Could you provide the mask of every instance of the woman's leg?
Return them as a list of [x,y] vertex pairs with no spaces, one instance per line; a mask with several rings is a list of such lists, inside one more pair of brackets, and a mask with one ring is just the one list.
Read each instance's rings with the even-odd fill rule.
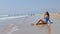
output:
[[43,20],[41,19],[35,24],[38,25],[43,24]]
[[35,24],[37,25],[44,24],[48,24],[46,23],[41,19]]

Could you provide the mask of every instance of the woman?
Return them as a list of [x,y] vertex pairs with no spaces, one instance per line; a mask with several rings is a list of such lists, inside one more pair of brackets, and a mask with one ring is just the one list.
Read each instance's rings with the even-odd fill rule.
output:
[[36,24],[37,25],[43,24],[47,24],[50,18],[49,12],[46,12],[44,15],[44,20],[40,19]]
[[50,19],[50,17],[49,12],[46,12],[44,16],[44,20],[47,24]]

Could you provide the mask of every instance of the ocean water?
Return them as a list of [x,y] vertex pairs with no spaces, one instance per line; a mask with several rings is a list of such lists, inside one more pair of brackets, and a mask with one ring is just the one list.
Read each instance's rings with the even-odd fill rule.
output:
[[0,18],[0,34],[59,34],[60,32],[60,18],[53,18],[55,17],[51,18],[51,21],[54,23],[47,25],[49,24],[45,25],[37,25],[39,26],[35,25],[32,25],[32,23],[36,24],[37,22],[41,17],[38,15],[26,15],[22,16],[4,16]]
[[[13,23],[14,22],[15,23],[17,21],[21,19],[24,19],[26,17],[32,16],[32,14],[31,15],[0,15],[0,25],[5,25],[8,24],[9,21],[11,23],[12,22]],[[15,22],[14,22],[15,21]],[[2,26],[1,27],[2,27]]]

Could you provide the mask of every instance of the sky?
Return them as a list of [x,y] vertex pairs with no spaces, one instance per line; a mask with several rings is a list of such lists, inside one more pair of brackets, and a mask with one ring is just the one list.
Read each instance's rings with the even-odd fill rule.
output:
[[37,13],[41,13],[45,11],[54,12],[60,12],[60,0],[0,0],[0,15],[3,14],[24,14]]

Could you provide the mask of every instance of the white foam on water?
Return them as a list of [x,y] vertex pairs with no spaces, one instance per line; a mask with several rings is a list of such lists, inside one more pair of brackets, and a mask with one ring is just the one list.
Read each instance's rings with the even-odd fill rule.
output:
[[7,15],[0,15],[0,17],[9,16]]
[[0,20],[4,20],[8,19],[19,18],[29,16],[27,15],[23,16],[17,16],[5,17],[0,18]]

